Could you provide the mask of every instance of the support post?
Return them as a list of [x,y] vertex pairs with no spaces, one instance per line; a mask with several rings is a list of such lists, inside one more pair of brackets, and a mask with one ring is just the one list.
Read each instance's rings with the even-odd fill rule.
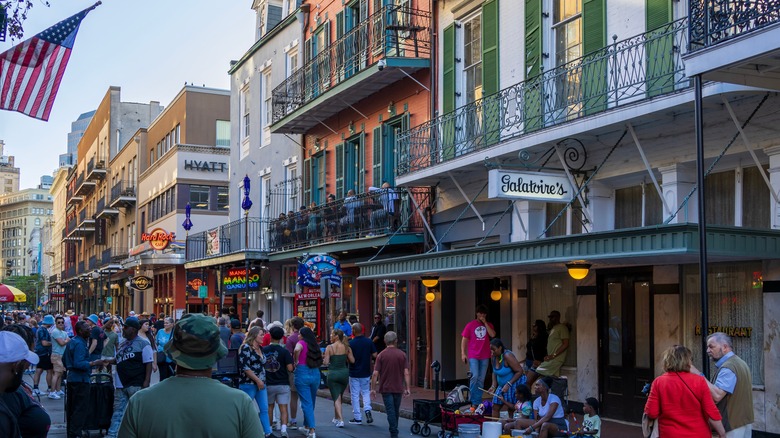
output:
[[710,366],[707,353],[708,317],[708,297],[707,264],[706,219],[705,206],[706,202],[705,197],[704,145],[703,132],[702,77],[697,74],[694,78],[695,98],[695,131],[697,151],[697,176],[698,200],[699,257],[700,296],[701,304],[701,336],[702,358],[702,372],[708,377]]

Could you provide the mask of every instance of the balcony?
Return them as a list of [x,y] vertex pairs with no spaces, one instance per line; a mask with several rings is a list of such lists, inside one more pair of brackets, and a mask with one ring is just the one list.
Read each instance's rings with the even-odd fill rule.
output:
[[702,75],[704,79],[780,90],[780,2],[772,0],[737,1],[735,0],[689,0],[689,53],[685,58],[686,76]]
[[[431,18],[430,13],[403,6],[386,6],[345,34],[292,74],[272,91],[273,120],[272,133],[305,133],[314,126],[365,98],[419,70],[430,67],[431,43]],[[384,66],[380,69],[379,60],[384,60]]]
[[109,218],[113,219],[119,215],[119,210],[111,207],[106,207],[106,201],[103,197],[97,201],[96,206],[96,218],[100,219],[103,218]]
[[[283,215],[269,222],[267,231],[269,239],[271,253],[358,240],[366,238],[385,238],[410,234],[419,234],[425,230],[421,217],[432,205],[432,189],[425,187],[412,187],[381,190],[359,195],[353,198],[345,198],[301,212],[300,211],[289,217]],[[377,243],[366,243],[371,246]]]
[[112,264],[117,264],[128,257],[129,252],[127,248],[123,248],[111,247],[113,248],[108,248],[102,251],[101,256],[101,266],[104,266]]
[[214,229],[189,235],[186,240],[186,262],[205,259],[237,253],[244,251],[252,251],[265,252],[267,248],[266,232],[268,228],[268,221],[264,219],[245,217]]
[[690,84],[682,59],[682,51],[687,45],[687,19],[682,19],[662,27],[623,41],[617,41],[605,48],[490,95],[399,134],[397,142],[397,173],[399,177],[448,162],[532,133],[643,100],[689,88]]
[[76,276],[76,266],[68,266],[65,273],[64,278],[72,278]]
[[84,261],[80,261],[77,265],[77,274],[80,275],[84,274],[85,272],[85,263]]
[[87,164],[87,168],[86,179],[91,181],[104,179],[107,173],[106,165],[104,160],[97,160],[93,157]]
[[91,256],[88,261],[88,268],[89,270],[93,270],[97,268],[97,257],[95,256]]
[[115,208],[119,207],[126,208],[134,206],[136,202],[136,189],[135,185],[130,183],[127,181],[120,181],[111,188],[109,201],[109,205],[111,208]]
[[91,181],[85,178],[84,171],[77,176],[76,183],[76,190],[75,195],[81,196],[86,195],[92,192],[95,188],[97,184],[95,181]]
[[87,211],[86,207],[79,212],[79,227],[91,227],[94,232],[95,219],[92,213]]
[[67,198],[67,204],[70,205],[74,205],[72,206],[79,205],[82,201],[83,203],[83,196],[80,196],[76,195],[72,189],[68,188],[66,193],[67,195],[66,200]]

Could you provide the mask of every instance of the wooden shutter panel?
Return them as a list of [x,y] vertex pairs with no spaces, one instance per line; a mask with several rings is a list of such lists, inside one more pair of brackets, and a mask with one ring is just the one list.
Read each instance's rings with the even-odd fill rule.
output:
[[670,31],[669,23],[672,19],[672,7],[671,0],[646,0],[646,28],[650,35],[646,47],[646,71],[647,93],[649,97],[674,91],[674,63],[676,57],[674,43],[674,35],[665,33]]
[[382,134],[382,125],[375,127],[372,133],[373,150],[372,151],[372,186],[376,187],[380,187],[382,181],[384,176],[382,173],[383,151],[382,145],[384,138]]
[[[455,110],[456,87],[456,61],[455,57],[456,47],[456,29],[454,23],[444,28],[443,37],[442,70],[443,74],[442,114],[445,115]],[[454,154],[455,128],[454,120],[450,119],[444,121],[441,126],[441,135],[440,146],[442,154],[445,159],[452,158]],[[431,155],[438,155],[438,152]]]
[[541,29],[542,15],[542,0],[525,0],[525,86],[523,90],[523,115],[525,132],[530,132],[542,127],[543,97],[543,83],[540,76],[542,69],[542,33]]
[[307,204],[311,202],[312,171],[312,167],[311,158],[305,158],[303,165],[303,187],[304,203]]
[[606,101],[608,62],[607,57],[596,53],[605,47],[606,43],[605,14],[605,0],[585,0],[583,6],[583,51],[586,55],[591,54],[582,71],[582,89],[585,114],[591,114],[606,109]]
[[482,41],[483,51],[482,55],[483,97],[483,110],[482,119],[486,145],[496,144],[500,139],[500,120],[501,106],[497,96],[490,96],[497,93],[500,87],[499,74],[500,67],[499,58],[499,6],[497,0],[490,0],[482,6]]
[[361,132],[359,136],[359,150],[357,158],[358,167],[357,171],[356,180],[357,184],[356,193],[363,193],[367,190],[365,184],[366,180],[365,139],[365,133]]
[[336,155],[335,172],[336,190],[335,195],[337,199],[343,198],[345,194],[344,185],[344,172],[345,174],[344,165],[345,160],[344,153],[344,144],[342,143],[337,145],[336,144],[335,153]]

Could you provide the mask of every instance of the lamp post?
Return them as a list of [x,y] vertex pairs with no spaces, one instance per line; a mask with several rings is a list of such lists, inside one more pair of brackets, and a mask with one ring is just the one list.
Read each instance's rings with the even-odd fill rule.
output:
[[[243,180],[244,197],[241,206],[245,214],[245,248],[244,246],[245,255],[248,248],[248,214],[253,204],[249,196],[250,194],[251,179],[246,174]],[[249,309],[248,310],[249,303],[248,299],[249,283],[249,260],[245,256],[245,279],[244,304],[242,307],[242,319],[248,321]]]

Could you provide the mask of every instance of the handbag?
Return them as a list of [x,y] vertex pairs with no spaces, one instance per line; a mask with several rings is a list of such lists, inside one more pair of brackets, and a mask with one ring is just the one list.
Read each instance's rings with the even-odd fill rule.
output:
[[659,438],[659,433],[657,425],[655,419],[651,419],[646,413],[643,413],[642,420],[642,431],[644,438]]

